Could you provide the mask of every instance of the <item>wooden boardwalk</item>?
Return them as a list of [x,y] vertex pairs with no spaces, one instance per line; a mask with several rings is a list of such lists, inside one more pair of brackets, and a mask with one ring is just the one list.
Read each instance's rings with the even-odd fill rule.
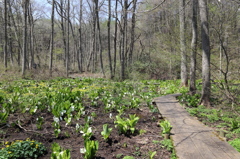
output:
[[228,143],[217,136],[213,129],[206,126],[202,123],[196,119],[190,116],[186,110],[179,104],[175,97],[180,94],[175,94],[173,95],[169,95],[161,97],[155,98],[153,102],[156,104],[162,116],[170,122],[173,127],[171,131],[171,138],[173,141],[177,156],[180,159],[240,159],[240,153],[238,152],[230,145]]

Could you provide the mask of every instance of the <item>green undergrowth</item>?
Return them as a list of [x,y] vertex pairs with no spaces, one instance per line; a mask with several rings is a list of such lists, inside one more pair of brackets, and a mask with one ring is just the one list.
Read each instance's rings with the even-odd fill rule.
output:
[[30,158],[38,158],[45,155],[47,153],[47,149],[46,148],[43,144],[33,140],[27,139],[25,140],[17,140],[12,142],[8,142],[8,141],[4,143],[5,147],[0,150],[0,159],[5,159]]
[[[191,116],[193,116],[197,117],[200,121],[209,126],[214,128],[217,132],[224,131],[225,133],[225,137],[228,142],[236,149],[239,151],[240,149],[240,120],[239,111],[238,109],[233,110],[232,106],[224,103],[227,103],[225,101],[223,103],[221,98],[216,98],[211,98],[211,102],[214,104],[209,108],[208,108],[202,105],[199,105],[201,95],[199,94],[191,95],[187,93],[183,93],[182,95],[178,97],[179,102],[184,105],[185,109],[188,111]],[[215,92],[220,92],[220,88],[215,85],[212,86],[213,97],[217,93]],[[197,91],[200,92],[200,89]]]
[[[21,126],[21,120],[11,121],[9,120],[9,116],[15,113],[35,116],[42,112],[46,112],[51,115],[54,120],[52,124],[53,130],[52,134],[57,138],[58,138],[64,128],[60,123],[64,122],[66,127],[71,126],[76,132],[80,132],[83,136],[85,143],[84,147],[81,147],[84,157],[89,158],[87,156],[94,157],[95,153],[91,153],[97,151],[97,144],[92,144],[91,136],[93,135],[92,129],[90,125],[96,116],[94,113],[89,114],[85,111],[86,107],[97,107],[100,105],[104,107],[105,113],[118,112],[119,115],[111,117],[119,130],[119,134],[131,135],[136,133],[135,125],[137,124],[138,118],[134,115],[124,118],[120,116],[130,109],[137,108],[144,106],[149,107],[151,112],[157,112],[156,107],[152,105],[152,99],[164,95],[175,93],[183,93],[187,91],[187,88],[179,88],[180,80],[170,81],[150,80],[117,82],[115,81],[98,78],[90,78],[72,79],[56,78],[58,79],[44,80],[20,80],[0,82],[0,125],[17,125]],[[41,130],[45,123],[44,117],[40,116],[32,122],[37,125],[37,129]],[[86,124],[73,126],[72,122],[80,119],[81,118],[85,118]],[[109,130],[106,137],[110,135],[111,131]],[[71,156],[67,151],[66,155]],[[153,156],[153,151],[149,156]]]
[[240,138],[237,138],[231,141],[228,142],[231,144],[239,153],[240,151]]

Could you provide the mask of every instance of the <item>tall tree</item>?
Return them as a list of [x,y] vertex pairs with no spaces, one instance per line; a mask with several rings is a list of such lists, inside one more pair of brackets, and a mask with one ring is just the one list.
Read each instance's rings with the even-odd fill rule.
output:
[[[92,62],[92,72],[93,72],[95,68],[94,69],[95,65],[96,49],[96,10],[95,12],[96,8],[95,3],[90,4],[89,2],[88,2],[91,12],[91,16],[92,20],[91,18],[92,21],[90,25],[92,26],[91,31],[91,46],[88,60],[87,65],[87,71],[90,71],[90,65]],[[91,0],[94,2],[95,2],[95,0]]]
[[60,22],[62,37],[64,52],[65,57],[64,62],[65,67],[66,67],[67,51],[66,32],[66,28],[65,24],[66,20],[67,16],[66,18],[66,13],[64,7],[64,0],[60,0],[60,4],[55,1],[55,2],[57,5],[56,11],[57,11],[60,17]]
[[78,68],[79,72],[82,72],[83,70],[83,59],[82,44],[82,22],[83,10],[82,12],[83,8],[83,0],[80,0],[80,5],[79,20],[79,30],[78,28],[79,34],[79,46],[77,54]]
[[[17,62],[19,67],[20,65],[20,60],[21,62],[20,55],[22,51],[22,46],[20,38],[20,33],[19,29],[20,30],[17,26],[13,13],[12,8],[12,3],[11,5],[10,1],[6,1],[8,2],[9,10],[9,14],[10,18],[8,19],[11,19],[11,23],[9,20],[9,24],[10,22],[13,26],[15,37],[16,41],[17,39],[18,48],[17,46],[18,51]],[[18,16],[18,11],[17,13],[17,18]]]
[[51,34],[50,47],[49,66],[49,70],[50,76],[52,76],[52,72],[53,58],[53,49],[54,45],[53,47],[54,43],[54,14],[55,14],[54,12],[55,8],[54,10],[55,6],[55,0],[52,0],[52,6],[51,21]]
[[25,76],[26,64],[27,58],[26,60],[27,50],[27,16],[28,12],[29,0],[24,0],[23,3],[24,19],[23,24],[24,22],[23,29],[23,44],[22,59],[22,74],[23,78]]
[[130,46],[129,57],[128,61],[129,59],[129,63],[131,66],[132,62],[132,59],[134,47],[135,37],[135,33],[136,17],[136,12],[137,4],[137,0],[133,0],[132,3],[133,3],[132,12],[132,20],[131,35],[131,39]]
[[105,74],[103,64],[102,49],[102,42],[101,33],[100,26],[99,15],[99,11],[100,9],[98,3],[100,2],[97,0],[95,0],[95,9],[96,19],[98,34],[98,38],[99,42],[97,43],[100,45],[98,45],[100,60],[100,65],[103,76],[105,77]]
[[8,32],[7,28],[8,22],[8,18],[7,11],[8,13],[7,8],[7,0],[4,0],[4,61],[5,71],[6,71],[8,64],[8,52],[7,54],[8,50],[7,51],[8,46],[7,46],[8,44]]
[[186,47],[185,30],[186,26],[185,21],[185,0],[179,0],[179,12],[180,28],[180,43],[181,59],[181,86],[186,86],[188,85],[187,64]]
[[114,61],[113,66],[113,74],[115,77],[116,69],[116,61],[117,47],[117,39],[118,33],[117,35],[118,29],[117,25],[118,27],[118,10],[117,12],[118,8],[118,1],[116,0],[115,3],[115,22],[114,37],[114,52],[113,50],[114,54],[113,61],[114,59],[113,63]]
[[126,77],[125,72],[125,67],[126,63],[125,62],[126,52],[127,48],[126,50],[127,45],[126,47],[127,41],[126,43],[127,39],[126,41],[127,37],[126,38],[127,33],[126,35],[127,27],[127,19],[128,11],[127,13],[128,7],[128,0],[124,0],[123,11],[122,19],[123,23],[121,27],[121,48],[120,57],[121,63],[120,61],[121,65],[121,71],[120,76],[121,80],[125,80]]
[[201,23],[201,30],[202,48],[202,84],[202,91],[201,102],[199,102],[203,105],[210,106],[211,85],[210,80],[210,47],[209,32],[208,15],[207,0],[199,0],[200,15]]
[[32,3],[30,3],[29,6],[28,16],[29,22],[29,44],[30,48],[29,53],[29,67],[32,68],[33,68],[34,62],[35,64],[34,59],[34,49],[35,51],[34,46],[34,20],[32,7]]
[[108,21],[107,25],[108,29],[108,56],[109,62],[110,76],[111,80],[114,76],[113,75],[112,65],[111,50],[111,37],[110,39],[111,35],[111,0],[108,0]]
[[196,59],[197,43],[197,14],[198,0],[192,0],[192,33],[191,50],[191,59],[190,76],[190,85],[189,90],[191,94],[195,94],[196,90],[196,86],[195,82],[196,78]]
[[67,36],[66,51],[66,75],[68,78],[69,72],[69,57],[70,51],[69,42],[70,34],[69,36],[70,32],[70,0],[68,0],[67,3]]

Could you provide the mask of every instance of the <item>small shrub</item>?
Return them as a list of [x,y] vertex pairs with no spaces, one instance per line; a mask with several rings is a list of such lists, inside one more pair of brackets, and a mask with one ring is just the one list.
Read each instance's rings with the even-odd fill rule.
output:
[[63,150],[64,149],[60,147],[58,143],[53,143],[52,146],[52,150],[51,159],[69,159],[71,158],[70,154],[70,150],[69,149]]
[[197,107],[199,103],[200,99],[200,94],[191,95],[186,93],[183,93],[182,95],[178,97],[179,102],[186,105],[190,107]]
[[28,139],[24,141],[20,140],[16,140],[16,141],[11,143],[7,142],[5,142],[6,148],[4,148],[1,150],[0,151],[0,159],[6,159],[23,158],[37,158],[43,156],[47,153],[47,149],[46,148],[43,144],[33,140]]
[[103,131],[101,132],[101,136],[102,135],[104,140],[108,140],[109,137],[111,133],[112,129],[113,128],[109,128],[108,125],[109,124],[104,124],[103,127]]
[[161,141],[162,147],[167,149],[168,151],[172,152],[174,147],[173,146],[171,139],[165,139]]
[[129,114],[129,118],[121,118],[120,115],[118,115],[116,116],[116,120],[113,122],[117,125],[115,125],[118,129],[120,134],[124,134],[126,135],[130,134],[134,134],[135,130],[136,130],[135,127],[139,119],[140,118],[136,116],[136,114],[133,115]]
[[161,126],[163,130],[162,131],[163,134],[170,134],[170,132],[172,128],[172,127],[169,121],[165,120],[161,122],[160,125]]
[[235,139],[231,141],[229,141],[229,144],[233,146],[239,153],[240,151],[240,138],[236,138],[238,139]]
[[87,159],[93,159],[95,156],[98,150],[99,146],[99,142],[97,141],[87,139],[85,140],[84,141],[84,148],[82,148],[80,149],[80,153],[84,154],[84,158]]

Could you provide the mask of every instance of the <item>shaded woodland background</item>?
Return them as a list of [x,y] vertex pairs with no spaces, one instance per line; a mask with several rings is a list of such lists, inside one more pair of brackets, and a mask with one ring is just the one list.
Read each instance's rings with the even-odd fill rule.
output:
[[[73,72],[84,72],[99,73],[110,78],[151,79],[176,79],[180,78],[181,67],[180,40],[180,27],[179,16],[182,12],[179,8],[179,1],[175,0],[160,1],[156,0],[118,0],[114,1],[108,0],[50,0],[46,3],[32,0],[8,0],[0,2],[0,24],[2,29],[0,31],[0,38],[1,67],[7,70],[19,70],[24,74],[34,69],[56,71],[64,71],[64,75]],[[207,0],[211,56],[211,73],[213,79],[222,79],[226,76],[230,79],[239,79],[239,58],[240,54],[239,41],[240,41],[239,34],[239,1],[231,1]],[[192,31],[191,25],[192,9],[192,1],[186,1],[184,6],[185,16],[185,43],[188,71],[190,67],[190,59]],[[197,54],[196,59],[197,63],[196,72],[197,78],[201,78],[201,38],[200,23],[198,23],[198,33]]]

